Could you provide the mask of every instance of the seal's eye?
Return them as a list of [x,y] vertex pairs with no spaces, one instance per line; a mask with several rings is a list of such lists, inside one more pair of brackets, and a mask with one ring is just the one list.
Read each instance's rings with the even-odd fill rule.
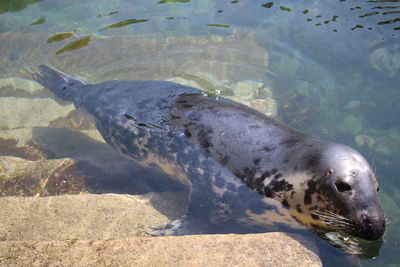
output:
[[349,184],[342,181],[338,181],[334,184],[336,185],[336,189],[340,192],[342,192],[351,191],[352,189],[350,185]]
[[377,190],[378,193],[380,189],[380,188],[378,185]]

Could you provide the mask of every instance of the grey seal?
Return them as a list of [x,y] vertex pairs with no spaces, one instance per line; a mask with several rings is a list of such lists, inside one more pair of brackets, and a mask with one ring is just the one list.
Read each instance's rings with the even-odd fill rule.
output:
[[40,65],[40,72],[33,74],[34,79],[62,99],[73,102],[76,107],[91,115],[97,128],[107,142],[119,152],[146,167],[154,169],[181,181],[190,187],[188,210],[186,216],[154,231],[159,234],[183,234],[229,232],[240,232],[229,226],[239,225],[255,231],[270,223],[269,218],[282,213],[277,206],[286,210],[297,221],[316,232],[336,231],[369,240],[379,239],[385,231],[385,220],[378,196],[379,187],[375,176],[370,166],[360,153],[345,145],[323,141],[291,128],[255,110],[221,97],[210,96],[197,89],[166,81],[109,81],[91,85],[45,65]]

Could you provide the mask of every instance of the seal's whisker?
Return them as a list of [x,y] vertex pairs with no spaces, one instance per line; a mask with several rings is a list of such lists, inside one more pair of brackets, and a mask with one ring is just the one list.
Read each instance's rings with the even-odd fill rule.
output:
[[344,227],[349,228],[347,227],[352,225],[348,224],[344,224],[340,222],[330,221],[323,220],[324,222],[325,223],[332,226]]
[[371,170],[373,175],[377,181],[378,179],[379,181],[379,177],[377,175],[377,165],[375,163],[375,159],[373,159],[372,162]]
[[338,228],[342,227],[346,229],[350,228],[348,226],[348,225],[337,224],[337,223],[326,222],[327,225],[333,226]]
[[313,210],[315,211],[311,211],[311,213],[316,215],[319,216],[325,216],[329,217],[338,218],[342,219],[342,220],[351,222],[351,220],[345,217],[328,210]]
[[355,228],[354,227],[354,223],[349,219],[333,212],[328,210],[313,210],[315,211],[311,211],[311,214],[318,216],[323,223],[333,228],[338,231],[344,231]]
[[352,225],[352,224],[340,222],[341,221],[336,221],[322,220],[327,224],[331,225],[335,225],[339,226],[348,227]]
[[321,218],[322,220],[330,222],[331,222],[333,219],[335,223],[343,225],[351,226],[352,224],[348,222],[337,220],[337,218],[332,217],[328,218],[330,217],[324,217],[326,218]]

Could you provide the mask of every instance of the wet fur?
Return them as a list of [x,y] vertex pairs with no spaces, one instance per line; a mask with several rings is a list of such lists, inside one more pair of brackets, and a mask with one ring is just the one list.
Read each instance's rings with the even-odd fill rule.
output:
[[[225,99],[209,97],[196,89],[168,82],[156,81],[110,81],[94,85],[87,85],[49,67],[41,66],[42,72],[34,74],[34,78],[57,95],[73,102],[76,107],[89,113],[94,119],[96,126],[106,141],[118,151],[142,165],[157,170],[180,180],[191,188],[188,211],[185,217],[175,223],[158,229],[158,234],[171,234],[237,232],[245,228],[251,231],[263,230],[271,226],[268,220],[262,221],[258,218],[267,218],[274,214],[285,217],[279,209],[283,208],[289,211],[293,218],[313,230],[341,231],[373,239],[382,235],[384,228],[384,219],[376,193],[377,182],[368,164],[357,152],[343,145],[325,142],[295,130],[247,107]],[[355,197],[351,198],[347,193],[338,192],[337,185],[341,180],[343,184],[354,186]],[[367,210],[362,203],[366,198],[373,209]],[[365,228],[363,224],[376,223],[376,229]],[[294,220],[284,219],[290,226]],[[347,168],[355,165],[355,169]]]

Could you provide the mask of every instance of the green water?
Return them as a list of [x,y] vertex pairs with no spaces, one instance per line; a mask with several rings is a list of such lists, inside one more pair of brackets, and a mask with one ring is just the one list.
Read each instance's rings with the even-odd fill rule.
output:
[[[92,1],[32,0],[28,1],[0,1],[0,97],[17,97],[27,99],[43,99],[52,95],[39,90],[26,91],[20,79],[31,80],[30,75],[41,64],[45,63],[93,82],[115,79],[177,79],[211,92],[221,91],[222,95],[236,97],[255,105],[268,98],[273,99],[276,105],[265,112],[300,130],[321,138],[349,145],[360,151],[374,167],[380,184],[380,195],[388,222],[387,231],[382,241],[366,243],[367,254],[360,259],[363,266],[400,266],[400,192],[400,184],[398,180],[400,151],[400,1],[338,1],[243,1],[182,0],[150,1],[104,0]],[[14,134],[22,134],[18,130],[36,126],[47,126],[49,123],[32,123],[32,118],[20,119],[19,125],[0,121],[0,138],[9,139]],[[326,251],[326,264],[340,262],[342,255],[323,246]],[[240,83],[262,85],[264,93],[240,91]],[[16,155],[15,148],[0,150],[0,155]],[[14,139],[30,139],[23,134]],[[1,110],[17,116],[21,113]]]

